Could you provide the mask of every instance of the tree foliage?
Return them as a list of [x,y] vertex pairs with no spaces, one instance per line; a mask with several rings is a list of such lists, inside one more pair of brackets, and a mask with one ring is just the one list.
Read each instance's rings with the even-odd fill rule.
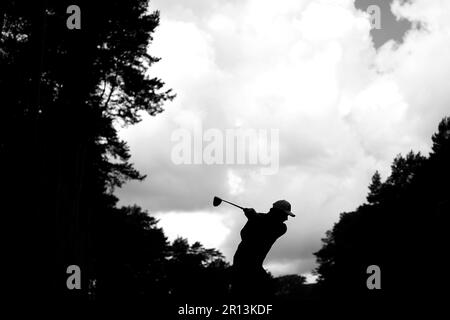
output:
[[338,222],[327,232],[321,249],[315,253],[319,265],[315,272],[319,275],[319,282],[327,294],[333,295],[339,293],[340,297],[373,297],[382,293],[366,290],[367,266],[374,265],[380,266],[382,273],[383,298],[407,297],[413,299],[417,299],[414,293],[426,294],[439,300],[438,292],[443,288],[443,283],[438,279],[445,277],[444,258],[443,254],[446,250],[445,230],[448,221],[450,185],[450,152],[450,117],[445,117],[439,125],[438,130],[432,137],[433,144],[432,151],[428,157],[412,151],[405,156],[398,155],[392,163],[390,176],[383,182],[377,171],[372,178],[367,198],[368,203],[362,205],[352,212],[342,213]]
[[178,238],[169,243],[162,229],[157,226],[157,220],[137,206],[117,208],[107,220],[101,222],[104,231],[99,234],[96,241],[95,256],[97,260],[96,270],[91,279],[90,295],[99,301],[146,301],[150,303],[183,300],[202,300],[223,298],[227,295],[228,283],[228,264],[222,254],[215,249],[204,248],[198,241],[190,245],[186,239]]
[[[83,281],[87,281],[96,263],[91,249],[98,245],[92,242],[106,232],[102,225],[116,213],[116,199],[112,193],[115,187],[119,187],[127,180],[145,178],[131,165],[129,147],[117,135],[117,126],[138,123],[143,112],[153,115],[161,113],[163,103],[175,97],[171,91],[166,89],[162,80],[151,75],[151,66],[159,59],[149,54],[148,47],[159,21],[159,12],[149,11],[148,0],[76,1],[81,10],[81,30],[70,30],[65,26],[69,14],[65,11],[73,2],[64,0],[31,1],[13,0],[2,2],[0,6],[0,83],[3,124],[0,129],[0,163],[8,190],[6,197],[10,200],[6,207],[13,241],[17,247],[14,251],[23,266],[40,261],[39,269],[40,277],[24,280],[22,291],[30,286],[40,291],[37,296],[50,292],[53,298],[80,293],[65,291],[66,266],[78,264],[84,272]],[[87,282],[82,287],[87,288]]]

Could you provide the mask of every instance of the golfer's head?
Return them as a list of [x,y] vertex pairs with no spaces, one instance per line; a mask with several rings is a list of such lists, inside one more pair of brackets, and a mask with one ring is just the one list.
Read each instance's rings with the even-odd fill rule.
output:
[[291,212],[291,206],[289,202],[285,200],[279,200],[275,202],[270,210],[271,213],[283,221],[287,220],[289,216],[294,217],[296,216]]

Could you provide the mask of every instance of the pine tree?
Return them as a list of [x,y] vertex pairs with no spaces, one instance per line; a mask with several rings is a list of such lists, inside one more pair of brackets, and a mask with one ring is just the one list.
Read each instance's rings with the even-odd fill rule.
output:
[[379,202],[379,198],[381,189],[382,187],[381,176],[377,170],[372,177],[371,179],[371,183],[369,186],[369,193],[367,196],[367,201],[371,204],[375,204]]

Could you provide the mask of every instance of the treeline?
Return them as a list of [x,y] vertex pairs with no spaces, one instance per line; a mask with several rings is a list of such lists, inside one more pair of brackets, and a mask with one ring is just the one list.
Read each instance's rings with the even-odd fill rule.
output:
[[[342,213],[339,220],[323,239],[323,247],[315,254],[319,265],[316,271],[319,276],[319,285],[323,296],[335,300],[351,301],[355,304],[359,301],[366,301],[376,306],[378,302],[397,304],[402,301],[408,303],[410,308],[417,301],[419,306],[431,301],[436,302],[443,301],[447,283],[446,272],[448,268],[448,217],[450,213],[449,201],[450,191],[450,117],[445,117],[440,123],[437,131],[432,137],[432,150],[428,157],[419,153],[409,152],[406,156],[398,155],[392,163],[390,176],[383,180],[378,172],[373,175],[366,202],[352,212]],[[369,276],[366,271],[369,265],[376,265],[380,267],[381,275],[381,290],[369,290],[365,282]]]
[[96,227],[93,252],[95,270],[91,275],[88,295],[92,300],[101,301],[145,301],[152,304],[156,301],[185,303],[195,301],[211,302],[224,301],[228,297],[229,277],[229,265],[222,254],[215,249],[204,248],[198,241],[190,245],[186,239],[178,238],[169,243],[162,229],[157,226],[157,220],[137,206],[132,206],[111,210],[99,223]]

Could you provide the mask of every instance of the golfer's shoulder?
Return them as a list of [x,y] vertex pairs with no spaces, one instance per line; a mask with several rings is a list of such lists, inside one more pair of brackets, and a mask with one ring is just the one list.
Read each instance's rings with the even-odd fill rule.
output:
[[261,213],[255,212],[253,216],[250,218],[252,218],[259,221],[263,221],[265,220],[265,216],[267,216],[263,213]]

